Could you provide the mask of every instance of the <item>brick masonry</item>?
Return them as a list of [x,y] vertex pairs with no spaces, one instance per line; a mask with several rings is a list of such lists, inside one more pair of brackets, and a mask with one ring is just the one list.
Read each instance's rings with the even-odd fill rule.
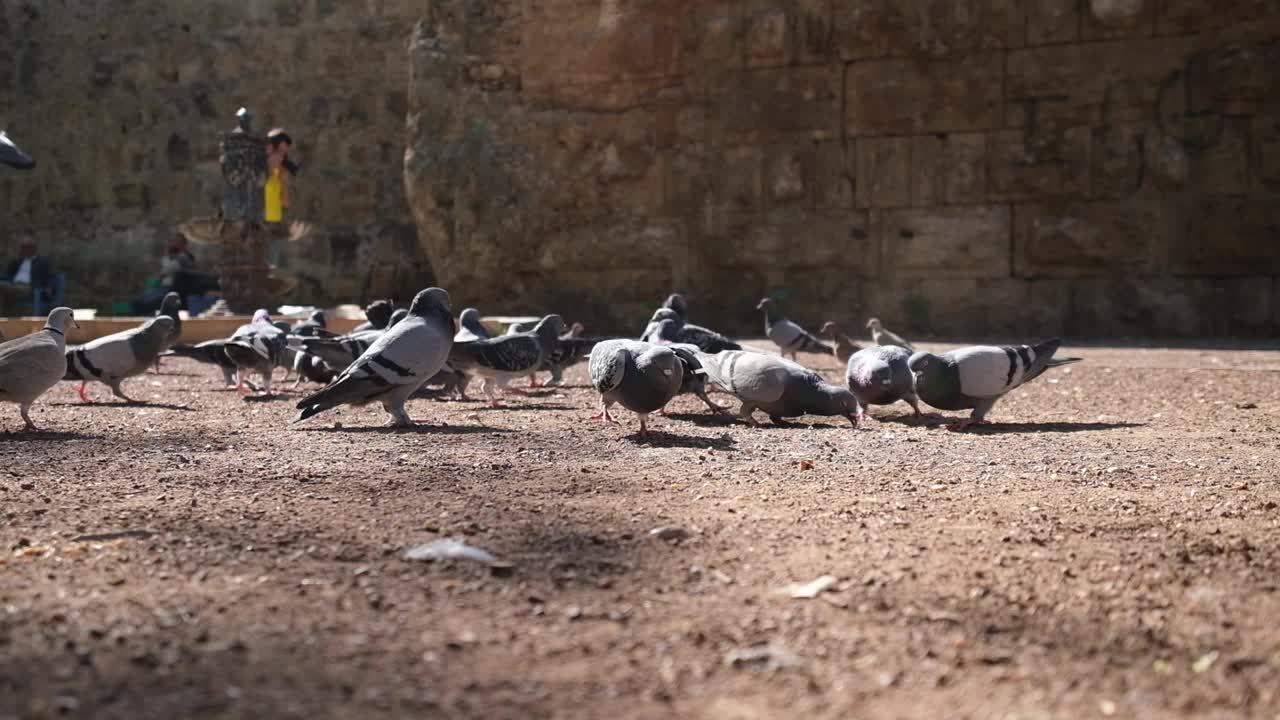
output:
[[73,286],[93,298],[149,272],[165,235],[178,220],[207,212],[217,185],[215,138],[237,106],[251,98],[268,124],[285,124],[302,142],[301,214],[324,225],[322,237],[290,258],[313,295],[345,300],[408,292],[433,275],[462,303],[498,313],[558,309],[603,331],[637,331],[655,300],[674,288],[689,293],[696,318],[734,332],[758,331],[755,300],[773,293],[794,318],[814,327],[829,317],[853,326],[872,313],[912,334],[947,336],[1276,336],[1280,324],[1280,2],[1195,0],[704,0],[386,0],[361,4],[314,0],[131,2],[126,13],[103,0],[78,4],[8,3],[1,28],[10,48],[0,88],[9,129],[43,159],[36,175],[3,175],[2,251],[15,230],[33,226],[81,274]]

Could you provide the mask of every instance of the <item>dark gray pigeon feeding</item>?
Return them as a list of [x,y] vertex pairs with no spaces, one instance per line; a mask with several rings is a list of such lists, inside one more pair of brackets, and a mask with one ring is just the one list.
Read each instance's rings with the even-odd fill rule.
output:
[[492,338],[454,344],[449,357],[449,366],[471,377],[480,377],[483,381],[482,390],[492,405],[498,405],[499,401],[494,392],[494,386],[499,387],[506,391],[511,380],[537,371],[548,356],[556,350],[564,327],[562,317],[553,314],[543,318],[532,331],[505,335]]
[[681,320],[677,312],[670,308],[660,308],[653,314],[642,341],[662,344],[679,343],[696,345],[702,352],[713,353],[729,350],[743,350],[741,345],[714,331],[701,326],[689,324]]
[[51,311],[44,327],[40,331],[0,343],[0,402],[18,403],[25,429],[33,430],[38,429],[28,415],[33,402],[64,378],[67,366],[65,355],[65,335],[68,325],[79,327],[75,322],[71,308],[59,307]]
[[[587,357],[601,338],[584,338],[579,336],[584,328],[580,323],[574,323],[569,332],[561,336],[557,345],[545,358],[538,370],[550,372],[551,377],[545,384],[550,387],[564,385],[563,374],[565,370]],[[536,378],[530,385],[535,385]]]
[[688,323],[688,305],[686,297],[679,293],[671,293],[660,307],[672,310],[676,313],[682,323]]
[[765,312],[765,330],[767,337],[777,345],[784,356],[789,355],[794,360],[798,352],[818,354],[835,355],[834,349],[803,328],[783,316],[776,303],[772,298],[764,298],[758,303],[757,309]]
[[821,334],[831,338],[835,344],[835,356],[842,363],[847,363],[852,356],[863,348],[855,342],[833,321],[827,321],[820,330]]
[[683,365],[674,350],[667,346],[626,339],[612,339],[595,344],[590,356],[589,369],[593,385],[601,397],[601,412],[592,418],[617,423],[608,410],[612,405],[617,403],[637,414],[640,422],[640,435],[647,435],[647,415],[661,409],[680,392],[683,378]]
[[405,408],[405,401],[426,382],[442,369],[449,355],[456,329],[456,323],[450,307],[449,295],[444,289],[432,287],[421,291],[415,296],[406,318],[384,333],[328,386],[300,401],[297,406],[300,412],[290,422],[296,423],[329,409],[344,405],[361,406],[377,400],[392,417],[392,424],[402,427],[414,424]]
[[291,338],[290,343],[293,348],[316,356],[329,366],[339,371],[346,368],[366,351],[381,335],[385,331],[379,330],[368,330],[337,337]]
[[176,343],[180,338],[182,330],[182,324],[180,313],[182,303],[181,296],[176,292],[169,292],[164,296],[160,308],[156,311],[156,316],[166,316],[173,320],[174,326],[170,335],[163,344],[160,355],[156,357],[154,365],[158,374],[160,370],[160,357]]
[[337,335],[327,330],[327,316],[323,310],[315,310],[309,314],[308,318],[294,323],[290,330],[290,334],[300,337],[332,337]]
[[36,164],[33,158],[15,144],[4,131],[0,131],[0,161],[11,167],[24,170],[34,168]]
[[[727,409],[711,400],[707,393],[706,384],[707,379],[701,363],[698,359],[699,348],[695,345],[689,344],[672,344],[668,346],[676,353],[683,366],[683,373],[681,386],[679,394],[692,394],[698,397],[716,414],[728,414]],[[661,409],[657,414],[666,414]]]
[[948,429],[962,430],[971,425],[986,423],[985,416],[999,399],[1012,390],[1038,377],[1047,369],[1080,361],[1082,358],[1053,358],[1061,343],[1060,339],[1054,338],[1033,346],[972,346],[937,355],[919,351],[910,357],[908,364],[915,377],[916,394],[931,406],[945,410],[973,409],[970,417],[951,424]]
[[458,320],[460,328],[454,338],[455,342],[469,342],[474,340],[490,338],[490,334],[481,321],[480,312],[475,308],[466,308],[460,314]]
[[226,386],[232,389],[236,387],[236,382],[234,377],[237,367],[225,352],[226,339],[215,339],[192,345],[180,344],[161,354],[186,358],[202,363],[216,365],[222,370]]
[[913,389],[914,377],[908,365],[911,353],[904,348],[875,346],[862,349],[851,356],[848,361],[845,375],[847,386],[857,401],[857,420],[861,421],[865,416],[867,407],[871,405],[887,405],[903,399],[913,408],[915,417],[920,415],[919,402]]
[[810,415],[847,417],[856,428],[857,400],[848,389],[826,383],[818,374],[798,364],[776,355],[747,351],[728,351],[715,354],[698,353],[697,357],[708,379],[743,401],[738,416],[753,426],[757,424],[751,414],[757,409],[764,411],[776,425],[785,425],[784,418]]
[[125,395],[122,388],[123,380],[144,373],[155,361],[172,331],[173,319],[160,315],[147,321],[139,327],[102,337],[81,345],[66,348],[64,380],[81,380],[78,394],[84,403],[94,402],[84,391],[89,381],[101,382],[109,386],[115,396],[130,403],[136,402]]
[[272,322],[267,310],[261,308],[255,312],[252,322],[239,327],[227,341],[223,350],[237,367],[237,391],[248,393],[244,385],[245,376],[249,371],[257,372],[263,379],[262,393],[268,396],[272,394],[272,376],[286,345],[287,334]]
[[375,300],[366,307],[365,312],[367,321],[355,327],[351,332],[355,333],[370,330],[384,330],[390,322],[394,310],[391,300]]
[[866,327],[871,331],[873,342],[881,346],[895,346],[902,347],[912,352],[916,352],[914,348],[910,343],[900,336],[893,332],[883,327],[880,320],[876,318],[871,318],[868,322]]

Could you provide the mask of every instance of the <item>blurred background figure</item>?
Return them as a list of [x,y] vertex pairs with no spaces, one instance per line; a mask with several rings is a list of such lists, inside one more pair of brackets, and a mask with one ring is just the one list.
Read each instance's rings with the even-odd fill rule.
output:
[[212,275],[198,271],[195,256],[190,252],[186,238],[179,234],[169,240],[164,254],[160,260],[159,274],[149,280],[147,289],[132,302],[132,312],[137,315],[151,315],[159,308],[164,296],[170,291],[177,292],[182,299],[184,308],[191,314],[197,314],[213,303],[216,298],[221,296],[218,280]]
[[50,308],[49,304],[58,293],[54,283],[56,279],[50,259],[39,254],[35,239],[27,235],[19,243],[19,256],[7,264],[0,278],[0,311],[7,313],[23,312],[35,315]]

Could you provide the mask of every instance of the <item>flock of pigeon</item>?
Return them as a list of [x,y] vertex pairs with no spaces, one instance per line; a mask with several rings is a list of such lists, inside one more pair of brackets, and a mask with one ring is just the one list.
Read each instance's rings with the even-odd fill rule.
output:
[[[89,382],[102,382],[121,400],[132,403],[121,383],[159,365],[161,357],[177,356],[219,366],[228,386],[248,395],[273,396],[272,377],[277,367],[296,374],[295,389],[304,379],[324,386],[299,400],[293,424],[340,406],[380,403],[398,427],[413,424],[404,406],[411,397],[457,397],[465,401],[468,384],[477,377],[490,404],[501,404],[496,391],[521,393],[510,382],[525,376],[536,387],[538,372],[550,372],[549,385],[562,384],[564,369],[587,358],[591,380],[600,397],[600,412],[593,418],[617,423],[610,410],[616,403],[638,415],[641,435],[647,434],[647,415],[661,412],[675,396],[692,392],[717,414],[728,411],[710,399],[707,390],[717,388],[740,399],[739,418],[754,426],[756,409],[778,424],[802,415],[847,417],[856,427],[869,406],[906,401],[920,418],[920,400],[940,410],[972,409],[971,415],[948,426],[958,431],[983,421],[1000,397],[1054,367],[1080,360],[1054,357],[1061,341],[1054,339],[1035,345],[966,347],[939,355],[918,351],[873,318],[867,323],[874,344],[862,348],[830,321],[821,328],[831,345],[785,317],[773,299],[760,300],[766,334],[782,354],[746,347],[713,330],[688,322],[688,300],[673,293],[653,315],[639,339],[583,337],[580,323],[566,328],[560,315],[547,315],[531,326],[514,325],[503,335],[491,336],[473,307],[454,317],[446,290],[431,287],[418,293],[408,309],[395,310],[389,301],[376,301],[366,308],[367,322],[342,337],[327,330],[322,310],[295,324],[273,322],[264,308],[229,338],[176,346],[182,330],[177,293],[168,294],[156,316],[131,329],[68,348],[64,334],[75,322],[71,308],[54,308],[42,331],[0,343],[0,401],[17,403],[26,429],[36,429],[28,413],[33,402],[60,380],[80,381],[79,398],[93,402],[85,391]],[[799,352],[833,355],[846,365],[843,385],[828,383],[816,372],[795,362]],[[252,373],[262,378],[261,387],[249,380]]]

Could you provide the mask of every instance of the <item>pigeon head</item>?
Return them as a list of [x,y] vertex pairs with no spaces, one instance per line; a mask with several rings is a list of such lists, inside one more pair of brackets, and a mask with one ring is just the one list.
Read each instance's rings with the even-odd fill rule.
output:
[[[426,316],[434,310],[442,309],[452,315],[449,292],[437,287],[431,287],[420,291],[416,294],[409,308],[408,313],[418,316]],[[390,304],[387,303],[389,320],[390,314]]]
[[679,336],[680,324],[678,319],[674,318],[666,318],[657,323],[655,334],[658,342],[661,344],[667,344],[676,342]]
[[267,309],[261,308],[256,310],[253,316],[252,321],[253,324],[270,322],[270,315]]
[[408,316],[408,309],[401,308],[392,313],[387,327],[393,326]]
[[775,301],[771,298],[766,297],[760,300],[756,308],[758,310],[765,310],[776,305]]
[[323,328],[327,326],[327,319],[323,310],[316,310],[311,313],[309,317],[310,321]]
[[572,337],[579,337],[586,330],[583,324],[579,322],[574,322],[569,328],[567,332],[567,336]]
[[161,312],[165,314],[172,312],[176,312],[181,306],[181,296],[176,292],[169,292],[163,297],[161,308]]
[[688,307],[686,298],[681,293],[672,293],[664,302],[663,307],[673,310],[682,318],[687,318]]
[[841,331],[838,325],[832,321],[826,321],[820,329],[820,333],[827,336],[834,337]]
[[478,309],[469,307],[462,311],[459,316],[459,322],[465,326],[480,322],[480,313]]
[[671,308],[664,307],[657,309],[649,322],[658,323],[667,320],[679,320],[679,314]]
[[877,318],[872,318],[867,321],[866,328],[870,330],[879,330],[882,328],[880,320]]
[[919,383],[923,379],[932,376],[941,369],[942,363],[938,357],[928,352],[915,352],[908,360],[908,366],[914,377],[915,382]]
[[80,327],[74,318],[73,309],[66,307],[56,307],[49,313],[45,327],[55,330],[61,333],[65,334],[68,325],[78,328]]
[[153,318],[145,327],[144,332],[151,335],[166,335],[172,332],[175,326],[173,319],[164,315]]
[[548,338],[558,338],[564,331],[564,322],[561,316],[553,313],[542,318],[535,327],[533,331],[537,336]]
[[366,317],[369,323],[376,329],[384,329],[388,324],[394,309],[390,300],[377,300],[369,304],[365,310]]

